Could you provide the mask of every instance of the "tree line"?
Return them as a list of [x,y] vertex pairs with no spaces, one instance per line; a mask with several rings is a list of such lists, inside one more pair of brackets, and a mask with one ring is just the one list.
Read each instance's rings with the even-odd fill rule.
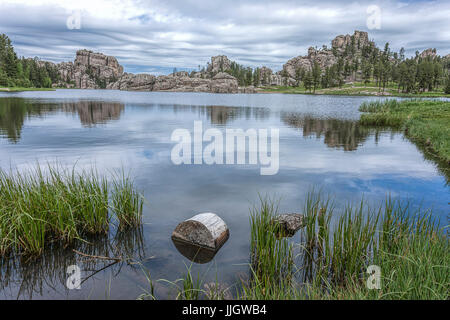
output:
[[49,88],[57,81],[59,76],[56,67],[48,62],[44,62],[36,58],[32,59],[23,57],[19,58],[18,57],[8,36],[4,34],[0,34],[0,87],[26,87]]
[[[444,59],[438,56],[430,55],[423,57],[417,51],[414,57],[405,58],[405,52],[403,48],[398,52],[392,52],[388,42],[381,51],[372,42],[363,46],[352,37],[351,43],[347,44],[343,52],[338,52],[335,48],[331,49],[336,59],[336,63],[322,69],[317,61],[313,61],[311,68],[296,68],[294,78],[290,78],[286,70],[282,70],[280,74],[283,80],[283,85],[303,86],[307,91],[314,92],[319,88],[325,88],[342,87],[347,81],[360,81],[366,84],[373,83],[382,91],[388,86],[395,86],[399,92],[408,93],[418,93],[443,89],[445,93],[450,94],[450,59]],[[56,65],[33,58],[18,57],[10,40],[6,34],[0,34],[0,86],[9,87],[26,87],[49,88],[60,79]],[[266,68],[251,68],[232,61],[228,70],[220,70],[230,74],[236,78],[240,86],[265,86],[271,84],[271,72]],[[97,80],[99,87],[104,88],[105,84]]]
[[450,93],[450,60],[435,56],[430,55],[422,57],[417,51],[413,58],[405,58],[403,47],[399,53],[392,52],[389,47],[389,43],[386,43],[384,50],[380,50],[373,45],[369,45],[363,48],[358,56],[352,56],[352,50],[345,50],[342,56],[335,52],[335,55],[338,55],[336,63],[331,66],[321,69],[317,62],[313,62],[312,70],[307,70],[300,68],[296,69],[295,78],[297,86],[303,85],[305,89],[314,92],[317,87],[325,88],[342,87],[346,81],[360,81],[366,84],[373,83],[380,91],[384,91],[387,86],[395,87],[398,92],[409,93],[418,93],[428,91],[435,91],[443,88],[445,93]]

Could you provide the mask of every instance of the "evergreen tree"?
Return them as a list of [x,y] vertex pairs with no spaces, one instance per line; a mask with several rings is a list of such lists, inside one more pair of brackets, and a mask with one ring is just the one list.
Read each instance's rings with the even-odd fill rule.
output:
[[448,76],[447,75],[446,85],[444,89],[444,91],[446,94],[450,94],[450,72]]
[[313,77],[311,71],[307,71],[309,72],[306,72],[303,82],[305,89],[306,90],[311,92],[312,87],[313,83]]
[[315,61],[312,68],[312,79],[313,93],[315,93],[316,89],[320,83],[321,69],[318,63]]

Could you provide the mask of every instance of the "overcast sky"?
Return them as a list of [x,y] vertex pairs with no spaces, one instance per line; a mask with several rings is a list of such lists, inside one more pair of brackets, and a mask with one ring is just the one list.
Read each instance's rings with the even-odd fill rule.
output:
[[[56,62],[73,60],[77,49],[84,48],[116,56],[127,72],[147,72],[155,74],[171,73],[174,67],[196,69],[198,65],[205,65],[212,55],[224,54],[242,64],[254,67],[265,65],[277,71],[281,69],[283,63],[294,56],[305,55],[309,46],[330,45],[331,40],[338,34],[352,34],[354,30],[368,31],[371,40],[381,47],[388,41],[395,51],[404,46],[408,55],[413,55],[416,50],[421,51],[429,47],[437,48],[439,55],[450,54],[450,1],[301,1],[225,0],[221,1],[205,0],[148,1],[128,0],[121,1],[101,0],[54,0],[0,0],[0,33],[6,33],[12,40],[19,56],[37,57]],[[367,20],[373,21],[374,10],[367,14],[369,5],[377,5],[381,12],[379,29],[369,29]]]

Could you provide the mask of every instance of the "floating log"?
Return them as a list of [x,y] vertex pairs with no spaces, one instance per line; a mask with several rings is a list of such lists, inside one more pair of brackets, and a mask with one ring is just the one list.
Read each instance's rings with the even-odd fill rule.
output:
[[222,245],[228,240],[229,232],[227,225],[220,217],[213,213],[202,213],[180,223],[175,229],[172,234],[172,240],[186,243],[215,251],[219,250]]
[[277,224],[279,228],[278,231],[280,236],[286,236],[290,237],[294,235],[299,229],[305,226],[305,220],[303,214],[293,213],[283,214],[278,215],[274,218],[272,222]]

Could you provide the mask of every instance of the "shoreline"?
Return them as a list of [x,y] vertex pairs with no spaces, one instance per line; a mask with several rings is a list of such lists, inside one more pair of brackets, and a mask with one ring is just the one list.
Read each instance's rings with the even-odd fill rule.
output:
[[[416,94],[398,93],[393,93],[385,92],[388,94],[379,94],[379,92],[369,93],[371,92],[359,93],[361,92],[352,93],[347,91],[339,92],[339,89],[335,90],[330,90],[326,92],[316,92],[316,93],[292,90],[266,89],[256,90],[256,92],[247,92],[227,93],[230,94],[291,94],[295,95],[330,96],[346,96],[353,97],[351,96],[366,97],[380,97],[393,98],[397,97],[406,98],[450,98],[449,94],[433,92],[433,93]],[[50,88],[15,88],[8,87],[6,88],[0,88],[0,92],[8,92],[13,93],[31,91],[55,91],[59,89],[70,90],[92,90],[113,91],[136,92],[167,92],[174,93],[172,92],[195,93],[213,93],[215,92],[203,91],[179,91],[159,90],[155,91],[143,90],[126,90],[104,89],[98,89],[66,88],[62,87]]]
[[0,90],[0,92],[17,92],[34,91],[56,91],[56,88],[34,88],[12,87],[1,87]]

